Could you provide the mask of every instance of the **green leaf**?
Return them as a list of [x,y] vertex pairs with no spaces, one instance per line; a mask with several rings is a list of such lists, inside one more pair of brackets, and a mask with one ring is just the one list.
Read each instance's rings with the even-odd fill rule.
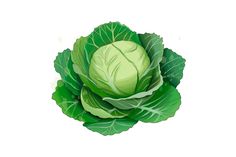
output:
[[[140,78],[138,85],[136,90],[137,92],[142,91],[148,88],[148,89],[154,88],[152,87],[158,86],[157,90],[162,84],[162,79],[160,71],[158,65],[159,67],[159,64],[162,59],[164,47],[162,38],[159,36],[153,33],[153,34],[146,33],[144,34],[139,34],[140,42],[141,40],[142,45],[146,51],[151,61],[151,63],[150,65],[143,74]],[[151,88],[149,86],[151,83]]]
[[183,76],[183,72],[185,65],[185,59],[183,58],[179,55],[171,50],[172,49],[165,48],[163,58],[160,64],[161,66],[161,71],[164,81],[168,82],[174,86],[177,87],[181,80]]
[[84,109],[92,114],[101,118],[121,118],[127,116],[127,113],[124,112],[119,110],[105,101],[103,101],[101,97],[100,97],[94,93],[88,88],[87,87],[83,87],[81,93],[81,99],[82,105]]
[[114,106],[115,107],[122,110],[128,110],[138,107],[142,102],[144,97],[152,94],[153,92],[154,91],[150,90],[147,92],[142,92],[131,96],[126,98],[118,98],[104,97],[103,100],[108,102]]
[[172,86],[167,83],[165,83],[152,95],[147,98],[145,98],[141,104],[136,108],[132,110],[128,116],[133,119],[142,121],[143,122],[150,122],[154,123],[162,121],[167,119],[170,117],[174,116],[175,113],[178,109],[181,103],[181,97],[177,90]]
[[164,47],[163,43],[163,39],[158,35],[154,34],[156,33],[149,34],[151,33],[146,33],[144,34],[139,34],[139,38],[141,42],[143,47],[144,47],[150,58],[154,60],[155,59],[156,59],[156,63],[159,63],[162,59]]
[[158,66],[154,71],[154,73],[153,73],[151,81],[149,85],[148,90],[152,90],[155,91],[161,87],[163,83],[163,79],[161,73],[160,66]]
[[[157,82],[160,81],[157,85],[156,82],[154,82],[149,86],[152,87],[152,88],[147,91],[141,92],[125,98],[117,98],[105,97],[102,99],[108,102],[114,106],[120,109],[125,110],[129,110],[137,107],[143,102],[143,98],[151,95],[157,90],[158,90],[163,83],[162,77],[159,75],[155,75],[152,77],[156,77],[156,80]],[[159,71],[159,66],[158,69]],[[159,78],[160,80],[157,79]],[[157,72],[156,74],[158,74]]]
[[74,64],[73,63],[73,68],[75,72],[76,73],[77,73],[83,82],[87,86],[94,92],[96,93],[100,93],[102,95],[106,95],[101,89],[97,88],[97,85],[90,79],[89,74],[89,70],[88,72],[89,66],[89,65],[86,61],[86,57],[84,49],[85,45],[85,44],[87,41],[87,37],[80,37],[79,40],[78,38],[74,44],[73,50],[71,54],[71,57]]
[[80,92],[82,87],[82,83],[79,77],[73,70],[72,64],[73,64],[71,60],[71,51],[68,49],[67,49],[63,51],[64,52],[58,54],[54,62],[55,71],[59,73],[63,81],[68,89],[76,95],[80,95]]
[[111,135],[123,132],[124,131],[126,131],[130,128],[134,126],[137,122],[137,121],[132,120],[128,118],[122,118],[118,119],[104,119],[98,122],[92,123],[84,123],[84,126],[90,130],[96,132],[97,132],[103,135]]
[[[80,37],[79,40],[78,38],[74,44],[73,50],[71,54],[71,57],[74,64],[78,65],[79,75],[86,75],[84,76],[88,75],[88,71],[86,70],[90,67],[88,66],[90,65],[86,64],[86,61],[84,49],[84,45],[85,45],[87,41],[87,37]],[[82,80],[84,81],[83,78]]]
[[54,99],[58,105],[62,110],[64,114],[70,117],[80,121],[87,122],[96,122],[100,120],[98,117],[92,115],[84,110],[77,96],[73,95],[71,91],[69,91],[65,84],[62,80],[59,80],[57,83],[56,91],[53,93],[52,97],[53,101]]

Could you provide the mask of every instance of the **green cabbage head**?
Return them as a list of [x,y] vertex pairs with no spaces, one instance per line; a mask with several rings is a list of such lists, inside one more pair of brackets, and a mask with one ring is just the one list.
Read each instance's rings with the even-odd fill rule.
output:
[[173,116],[178,109],[181,103],[181,98],[179,93],[176,88],[183,76],[183,71],[185,64],[185,59],[170,49],[164,47],[162,38],[158,35],[151,33],[138,34],[118,22],[111,22],[99,26],[89,35],[85,37],[80,37],[74,44],[73,50],[67,49],[58,54],[54,62],[55,70],[60,74],[61,78],[57,83],[56,89],[52,96],[65,115],[83,122],[85,127],[95,132],[105,135],[112,135],[129,129],[139,121],[145,122],[156,123],[167,119]]

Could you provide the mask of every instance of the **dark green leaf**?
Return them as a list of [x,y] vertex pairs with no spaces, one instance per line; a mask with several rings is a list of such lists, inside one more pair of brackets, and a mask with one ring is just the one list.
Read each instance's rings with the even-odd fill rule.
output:
[[172,86],[167,83],[165,83],[152,95],[147,98],[146,97],[143,101],[137,108],[133,109],[129,115],[130,118],[144,122],[150,122],[154,123],[162,121],[167,119],[170,117],[174,116],[175,113],[178,109],[181,103],[181,97],[177,90]]
[[[151,61],[151,62],[150,66],[146,69],[145,73],[141,76],[139,81],[137,87],[136,91],[139,92],[144,90],[148,88],[149,89],[157,86],[156,91],[162,84],[162,78],[160,72],[159,67],[158,67],[163,55],[163,51],[164,47],[162,38],[159,36],[153,33],[153,34],[146,33],[144,34],[139,34],[140,42],[141,40],[142,45],[146,51]],[[151,83],[151,88],[149,86]]]
[[161,71],[164,81],[168,82],[174,86],[177,87],[181,80],[183,76],[183,72],[185,65],[185,59],[183,58],[179,55],[171,50],[172,49],[165,48],[163,58],[160,64],[161,66]]
[[73,95],[72,92],[69,91],[63,82],[64,81],[59,80],[57,83],[56,91],[53,93],[52,98],[53,99],[55,100],[58,105],[62,109],[63,113],[70,117],[80,121],[89,122],[96,122],[100,120],[98,117],[92,115],[84,110],[82,106],[80,101],[77,96]]
[[80,92],[82,87],[82,83],[79,77],[73,70],[72,64],[73,64],[71,60],[71,51],[68,49],[67,49],[63,51],[64,52],[58,54],[54,62],[55,71],[59,73],[63,81],[68,89],[76,95],[80,95]]
[[111,135],[123,132],[124,131],[126,131],[130,128],[134,126],[137,122],[137,121],[132,120],[128,118],[120,118],[118,119],[104,119],[98,122],[92,123],[84,123],[84,126],[88,128],[88,129],[92,131],[97,132],[103,135]]

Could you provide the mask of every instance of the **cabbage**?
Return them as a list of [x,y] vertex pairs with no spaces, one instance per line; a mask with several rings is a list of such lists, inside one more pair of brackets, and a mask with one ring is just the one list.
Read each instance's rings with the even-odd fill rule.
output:
[[99,26],[88,36],[77,39],[74,45],[73,50],[67,49],[58,54],[54,62],[55,71],[60,74],[61,78],[58,82],[56,89],[52,97],[65,114],[70,117],[83,122],[85,127],[95,132],[105,135],[111,135],[123,132],[129,129],[139,121],[143,122],[156,123],[167,119],[173,116],[178,109],[181,103],[181,97],[176,88],[183,76],[183,72],[185,64],[185,59],[170,49],[164,47],[162,38],[158,35],[151,33],[138,34],[118,22],[111,22]]

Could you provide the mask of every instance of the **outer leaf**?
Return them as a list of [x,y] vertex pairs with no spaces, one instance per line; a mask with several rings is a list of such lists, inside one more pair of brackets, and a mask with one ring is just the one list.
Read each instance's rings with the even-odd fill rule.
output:
[[101,121],[93,123],[84,123],[84,126],[88,128],[88,129],[92,131],[97,132],[103,135],[111,135],[123,132],[123,131],[127,131],[130,128],[134,126],[137,122],[137,121],[132,120],[128,118],[122,118],[120,119],[105,119]]
[[72,64],[73,64],[71,60],[71,52],[68,48],[61,53],[59,53],[54,62],[54,65],[55,69],[60,75],[63,81],[70,91],[74,93],[72,94],[79,95],[82,87],[82,83],[79,77],[73,70]]
[[183,76],[183,72],[185,65],[185,59],[183,58],[179,55],[172,51],[171,49],[165,48],[164,53],[163,59],[160,64],[161,65],[161,69],[162,75],[164,80],[168,82],[174,86],[177,87],[181,80]]
[[[163,80],[161,74],[159,63],[161,61],[163,53],[164,46],[162,43],[162,38],[159,36],[155,34],[151,34],[145,33],[146,34],[141,34],[139,35],[140,41],[141,41],[143,46],[147,52],[150,58],[151,62],[150,66],[149,66],[141,77],[136,87],[136,91],[138,91],[138,93],[126,98],[119,98],[117,99],[109,97],[105,97],[102,99],[110,103],[114,106],[120,109],[128,110],[134,108],[135,108],[140,105],[143,100],[141,98],[151,95],[155,91],[160,88],[160,87],[163,83]],[[143,92],[143,90],[148,88],[148,90]]]
[[89,74],[89,70],[88,72],[89,65],[86,61],[86,57],[84,49],[85,44],[87,41],[87,37],[80,37],[80,38],[76,40],[71,56],[72,58],[74,71],[79,75],[84,84],[86,84],[92,91],[96,93],[100,93],[102,95],[106,95],[103,91],[97,88],[95,83],[90,79]]
[[127,113],[124,112],[119,110],[105,101],[102,100],[102,98],[94,93],[86,87],[84,87],[82,88],[81,97],[81,101],[84,109],[92,114],[101,118],[121,118],[127,116]]
[[[150,90],[150,88],[149,85],[151,80],[152,87],[151,85],[152,88],[156,86],[160,87],[161,86],[163,82],[162,81],[161,75],[158,67],[161,60],[162,60],[163,52],[164,47],[162,38],[159,36],[153,33],[153,34],[146,33],[144,34],[139,34],[140,42],[141,40],[142,45],[148,54],[149,58],[150,58],[151,62],[150,66],[146,69],[145,73],[140,77],[140,80],[137,86],[137,91],[143,91],[143,89],[147,89],[148,86]],[[154,76],[156,77],[153,77]]]
[[[74,64],[78,65],[78,69],[80,77],[81,76],[87,76],[88,74],[87,70],[89,67],[88,63],[87,65],[86,62],[85,54],[84,50],[84,46],[87,41],[87,37],[80,37],[79,40],[78,38],[74,44],[73,50],[71,54],[71,57]],[[85,81],[82,78],[83,82]]]
[[129,115],[130,118],[144,122],[150,122],[154,123],[162,121],[167,119],[170,117],[174,116],[175,113],[178,109],[181,103],[181,99],[180,95],[176,89],[172,86],[167,83],[166,82],[163,86],[152,95],[142,102],[142,104],[136,108],[132,110],[130,114]]
[[160,66],[158,66],[154,71],[154,73],[153,73],[151,81],[149,85],[148,90],[152,90],[155,91],[160,88],[163,83],[163,79],[161,73]]
[[53,99],[55,100],[58,105],[62,109],[63,113],[70,117],[80,121],[89,122],[96,122],[100,120],[99,118],[92,115],[84,110],[79,99],[68,90],[62,80],[59,80],[57,83],[56,91],[53,93],[52,98]]

